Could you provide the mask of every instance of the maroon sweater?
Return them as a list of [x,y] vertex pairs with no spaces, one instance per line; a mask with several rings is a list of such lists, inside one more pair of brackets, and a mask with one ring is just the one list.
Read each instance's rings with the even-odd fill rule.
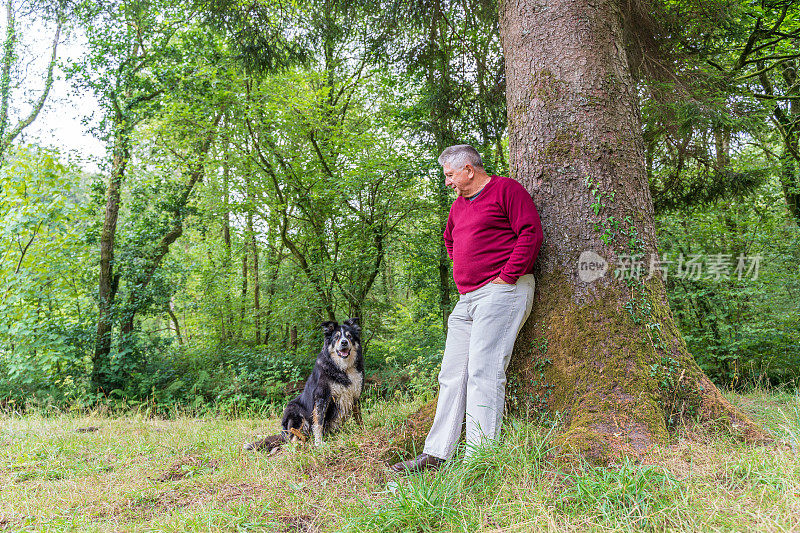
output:
[[464,294],[480,287],[499,277],[509,283],[515,283],[520,276],[531,273],[543,239],[543,233],[537,210],[531,197],[525,188],[513,179],[493,175],[488,183],[472,201],[460,196],[452,204],[444,234],[444,238],[448,253],[453,261],[453,276],[459,293]]

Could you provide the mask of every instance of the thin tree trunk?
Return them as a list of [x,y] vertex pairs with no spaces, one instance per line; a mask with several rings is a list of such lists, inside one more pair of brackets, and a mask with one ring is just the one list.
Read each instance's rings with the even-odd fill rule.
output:
[[781,160],[781,182],[788,209],[794,218],[796,223],[800,226],[800,99],[800,80],[798,80],[798,67],[800,63],[795,59],[784,65],[781,70],[781,74],[788,89],[787,94],[793,98],[788,105],[788,111],[784,118],[785,125],[783,129],[784,148]]
[[123,339],[134,330],[134,318],[140,306],[140,301],[162,261],[169,251],[169,247],[182,235],[186,207],[194,190],[195,185],[204,178],[205,170],[205,159],[213,143],[217,127],[222,115],[221,111],[216,117],[210,130],[202,141],[194,154],[196,158],[185,171],[186,181],[174,206],[172,225],[152,249],[144,251],[145,257],[144,267],[136,277],[123,307],[125,313],[121,326],[121,331]]
[[254,340],[257,345],[261,343],[261,318],[260,295],[259,268],[259,256],[256,237],[252,226],[252,215],[249,220],[250,224],[251,242],[253,257],[253,281],[254,303],[254,309],[255,335]]
[[[726,401],[694,361],[673,321],[661,275],[612,277],[614,267],[641,255],[648,259],[657,252],[652,201],[645,169],[645,153],[636,95],[623,44],[620,4],[613,0],[588,3],[576,0],[506,0],[501,6],[501,34],[505,54],[512,177],[527,186],[539,208],[545,236],[539,259],[533,312],[520,337],[509,374],[525,393],[515,398],[519,406],[532,396],[534,405],[562,414],[566,430],[557,443],[601,463],[624,454],[640,454],[668,438],[668,428],[679,420],[697,415],[702,421],[726,426],[752,440],[766,439],[765,433]],[[609,273],[592,281],[585,251],[594,253],[609,262]]]
[[[783,141],[783,150],[779,160],[781,171],[781,182],[787,209],[800,227],[800,99],[800,83],[797,78],[797,61],[791,61],[783,66],[781,73],[788,88],[786,96],[795,97],[790,102],[787,111],[776,101],[773,108],[773,118]],[[758,77],[766,95],[775,96],[772,83],[768,75],[765,71],[762,63],[757,63],[760,73]]]
[[6,3],[6,35],[3,46],[3,56],[0,65],[0,164],[4,158],[6,151],[20,134],[35,121],[45,105],[54,81],[54,71],[57,60],[57,51],[60,38],[60,34],[64,21],[61,10],[56,15],[57,23],[52,44],[46,75],[42,92],[36,101],[32,102],[31,109],[25,117],[20,119],[14,127],[10,127],[9,120],[10,115],[11,75],[16,58],[16,46],[17,42],[16,23],[14,16],[13,2],[9,0]]
[[730,143],[731,131],[730,127],[722,126],[717,126],[714,130],[714,134],[716,158],[716,168],[717,172],[725,172],[730,162]]
[[264,344],[268,344],[271,336],[271,321],[273,300],[275,292],[275,285],[280,268],[280,263],[274,266],[272,273],[269,278],[269,284],[267,290],[267,306],[266,313],[264,317],[264,335],[263,340]]
[[240,318],[241,320],[240,325],[241,337],[244,338],[245,322],[245,317],[247,305],[248,279],[248,254],[245,246],[245,250],[242,257],[242,282],[241,297]]
[[[791,153],[789,148],[784,148],[783,152],[780,158],[781,183],[787,208],[794,219],[796,224],[800,225],[800,165]],[[800,148],[797,139],[784,141],[787,143],[793,143],[796,150]]]
[[119,276],[114,273],[113,264],[116,230],[121,198],[121,185],[130,156],[129,137],[129,130],[119,125],[123,119],[118,116],[113,156],[111,175],[106,193],[106,202],[104,223],[100,238],[100,269],[98,293],[98,318],[94,354],[92,360],[93,365],[91,381],[93,387],[97,390],[107,389],[110,385],[103,376],[103,371],[109,360],[111,347],[113,321],[112,310],[117,290]]
[[230,207],[230,163],[229,154],[230,146],[227,140],[224,145],[223,162],[223,200],[224,206],[223,221],[223,238],[225,254],[224,270],[226,282],[223,288],[224,293],[225,309],[223,320],[223,338],[226,342],[232,340],[234,329],[234,315],[229,286],[232,276],[232,257]]
[[[275,292],[275,286],[280,272],[281,264],[284,258],[284,251],[282,242],[278,239],[271,239],[273,241],[272,245],[272,249],[278,251],[274,256],[274,261],[269,278],[269,283],[267,289],[268,296],[266,313],[264,317],[264,335],[263,340],[264,344],[268,344],[271,336],[271,324],[273,300]],[[279,244],[274,241],[276,240],[281,243]]]
[[[446,26],[443,22],[440,1],[435,0],[431,10],[428,41],[427,45],[432,51],[433,58],[428,68],[426,82],[428,86],[428,91],[449,94],[450,88],[450,67]],[[449,197],[442,173],[437,173],[434,184],[437,203],[438,245],[439,302],[443,331],[447,333],[447,322],[451,307],[450,293],[451,289],[450,261],[442,237],[445,229],[449,207]],[[436,145],[437,155],[450,145],[455,144],[455,136],[449,125],[448,114],[451,110],[450,106],[434,104],[430,107],[430,122]],[[436,101],[443,101],[447,98],[440,94]]]
[[170,316],[179,345],[184,345],[184,342],[181,333],[178,319],[173,310],[174,304],[172,300],[171,300],[167,309],[167,312]]

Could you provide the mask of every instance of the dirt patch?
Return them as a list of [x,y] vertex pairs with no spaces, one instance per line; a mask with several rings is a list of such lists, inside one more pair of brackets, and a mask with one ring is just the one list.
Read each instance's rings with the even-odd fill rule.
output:
[[153,480],[161,482],[173,481],[204,474],[213,473],[218,466],[216,462],[198,455],[190,455],[179,459],[171,464],[161,475]]
[[304,515],[292,516],[280,516],[276,519],[286,527],[281,531],[288,532],[316,533],[322,530],[315,523],[317,518],[313,515],[305,514]]
[[678,479],[685,481],[695,478],[713,479],[716,471],[716,465],[720,460],[713,445],[709,443],[707,434],[696,430],[688,431],[673,444],[659,449],[654,449],[642,459],[642,464],[660,466],[666,469]]
[[[552,469],[544,472],[542,477],[548,488],[549,496],[554,500],[574,484],[575,480],[574,476],[577,471],[577,469],[573,472],[568,472],[557,469]],[[571,463],[566,466],[575,468],[576,464]]]
[[391,438],[387,439],[387,444],[383,450],[382,458],[384,462],[394,462],[401,458],[409,458],[418,454],[423,448],[425,438],[430,430],[437,407],[437,397],[422,406],[408,417],[404,424],[393,431]]
[[94,515],[98,517],[109,516],[122,517],[126,519],[147,519],[179,509],[190,507],[205,502],[213,501],[223,504],[234,502],[238,504],[255,501],[262,499],[267,491],[266,486],[243,483],[222,483],[203,486],[180,489],[156,490],[121,501],[115,506],[105,509],[101,512]]
[[251,501],[258,499],[262,496],[266,489],[266,487],[259,485],[254,485],[246,483],[236,483],[232,484],[223,484],[215,487],[211,487],[206,494],[213,499],[223,502],[229,502],[234,501],[238,502]]
[[351,477],[352,483],[362,486],[369,481],[380,484],[387,476],[387,456],[397,457],[398,452],[393,445],[391,434],[384,427],[365,431],[357,440],[335,446],[330,452],[325,454],[322,461],[312,464],[309,473],[329,479],[340,480]]
[[131,519],[144,518],[149,518],[172,511],[173,510],[186,507],[196,500],[189,495],[180,493],[176,491],[168,491],[160,493],[141,496],[127,500],[121,503],[119,507],[109,514],[116,515]]

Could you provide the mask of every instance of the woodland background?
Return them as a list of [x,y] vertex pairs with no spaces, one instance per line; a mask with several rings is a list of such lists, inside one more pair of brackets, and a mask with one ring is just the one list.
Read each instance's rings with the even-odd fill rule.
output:
[[[165,412],[175,405],[226,412],[275,410],[310,369],[321,343],[320,321],[362,317],[369,395],[383,397],[432,389],[442,352],[446,317],[457,297],[440,235],[452,197],[435,158],[446,145],[465,142],[479,149],[490,173],[509,175],[503,55],[499,43],[496,2],[480,0],[241,2],[231,0],[66,2],[19,0],[5,2],[0,92],[0,404],[14,410],[29,406],[80,407],[106,401],[123,408],[143,404]],[[681,255],[706,265],[714,256],[731,258],[727,275],[669,275],[666,280],[670,304],[688,345],[703,370],[722,387],[740,389],[761,383],[795,388],[800,369],[800,7],[795,1],[660,1],[652,2],[650,18],[633,24],[651,31],[627,35],[629,40],[659,38],[632,48],[644,52],[629,59],[638,81],[649,177],[657,218],[660,252],[676,262]],[[98,171],[88,171],[59,145],[45,146],[25,132],[54,95],[53,78],[62,77],[78,97],[98,100],[100,113],[86,124],[108,149]],[[760,257],[758,276],[737,276],[734,270],[738,256]],[[86,52],[77,60],[60,60],[56,43],[80,42]]]

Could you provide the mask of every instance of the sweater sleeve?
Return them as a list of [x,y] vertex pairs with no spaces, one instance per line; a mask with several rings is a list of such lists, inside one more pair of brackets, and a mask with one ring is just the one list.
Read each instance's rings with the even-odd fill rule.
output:
[[446,249],[449,257],[452,261],[453,258],[453,240],[452,236],[453,222],[453,207],[451,206],[448,217],[445,229],[443,236]]
[[508,260],[501,270],[499,277],[508,283],[516,283],[519,277],[530,272],[537,258],[543,239],[543,233],[537,209],[529,193],[521,184],[514,182],[504,191],[503,202],[512,230],[517,236],[517,241]]

